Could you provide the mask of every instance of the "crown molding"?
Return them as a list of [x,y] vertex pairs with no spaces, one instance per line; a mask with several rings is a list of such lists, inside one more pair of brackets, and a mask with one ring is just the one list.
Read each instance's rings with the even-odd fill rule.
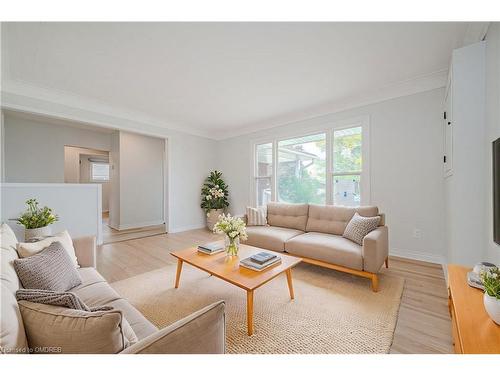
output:
[[438,71],[368,91],[362,94],[352,96],[301,111],[296,111],[260,122],[244,125],[232,130],[224,130],[208,131],[180,125],[154,118],[144,114],[103,104],[103,103],[73,94],[33,85],[19,80],[6,80],[3,84],[1,94],[1,105],[3,109],[16,111],[55,118],[128,131],[132,131],[155,136],[166,136],[171,131],[194,135],[215,140],[221,140],[252,133],[323,116],[422,92],[428,91],[446,86],[448,75],[448,69]]
[[209,132],[184,126],[152,117],[142,113],[107,105],[101,102],[71,93],[34,85],[20,80],[6,80],[2,83],[1,94],[1,108],[4,109],[65,120],[123,130],[133,131],[156,136],[166,136],[170,131],[174,131],[206,138],[213,139]]
[[376,89],[370,90],[362,94],[357,95],[298,112],[293,112],[286,115],[273,118],[259,123],[246,125],[233,130],[222,130],[211,133],[215,139],[220,140],[251,134],[256,132],[287,125],[328,115],[401,97],[445,87],[447,83],[448,75],[448,69],[444,69],[429,74],[423,75]]

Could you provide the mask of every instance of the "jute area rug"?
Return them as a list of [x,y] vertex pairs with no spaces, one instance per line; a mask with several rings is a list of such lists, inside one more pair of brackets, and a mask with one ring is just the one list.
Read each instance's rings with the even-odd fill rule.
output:
[[292,270],[295,295],[295,300],[290,300],[285,275],[280,275],[254,292],[254,336],[248,337],[246,331],[246,292],[239,288],[184,263],[179,289],[173,288],[176,266],[172,264],[166,267],[113,283],[112,287],[135,306],[149,320],[158,327],[162,328],[213,302],[224,300],[226,304],[227,353],[300,354],[325,353],[388,353],[393,339],[404,283],[402,278],[380,274],[380,290],[377,294],[371,291],[370,280],[306,264],[300,264]]

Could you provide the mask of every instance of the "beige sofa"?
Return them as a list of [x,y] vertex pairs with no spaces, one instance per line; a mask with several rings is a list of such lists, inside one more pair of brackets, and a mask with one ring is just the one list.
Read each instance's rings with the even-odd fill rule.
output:
[[[285,252],[301,257],[305,262],[353,274],[371,279],[373,292],[378,290],[378,278],[377,274],[384,263],[388,266],[388,229],[385,225],[385,215],[379,213],[378,207],[368,206],[354,208],[337,206],[298,204],[268,203],[267,208],[267,226],[247,226],[248,239],[244,243],[254,246],[274,251]],[[343,237],[344,230],[355,212],[362,216],[381,216],[379,227],[365,236],[362,246]]]
[[[95,238],[91,237],[74,239],[74,246],[80,267],[78,271],[83,283],[70,291],[78,295],[88,306],[111,306],[121,311],[139,340],[121,352],[126,354],[143,353],[225,353],[225,325],[224,302],[217,302],[184,318],[165,328],[159,330],[126,300],[119,296],[96,270],[96,257]],[[1,303],[0,326],[0,350],[4,353],[27,353],[29,346],[18,304],[14,293],[22,287],[13,266],[13,260],[17,258],[16,241],[11,239],[4,233],[1,237],[1,262],[0,285]]]

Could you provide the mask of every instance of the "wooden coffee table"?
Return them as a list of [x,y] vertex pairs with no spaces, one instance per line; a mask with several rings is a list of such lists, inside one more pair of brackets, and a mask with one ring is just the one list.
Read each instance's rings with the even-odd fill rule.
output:
[[281,262],[262,271],[255,271],[239,266],[239,261],[252,255],[264,251],[270,252],[256,247],[244,245],[240,245],[238,256],[227,257],[225,252],[209,255],[198,252],[196,248],[190,248],[178,251],[171,252],[171,254],[178,259],[177,270],[175,282],[175,288],[178,288],[183,264],[185,262],[210,274],[243,289],[247,291],[247,332],[250,337],[253,333],[253,300],[254,290],[268,282],[284,272],[286,274],[290,298],[294,300],[294,294],[292,280],[291,268],[301,262],[300,258],[282,253],[277,253],[281,258]]

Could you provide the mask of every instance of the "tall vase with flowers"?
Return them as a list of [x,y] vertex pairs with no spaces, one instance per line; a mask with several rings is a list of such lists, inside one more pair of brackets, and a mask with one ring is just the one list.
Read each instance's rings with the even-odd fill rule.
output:
[[241,218],[231,216],[230,214],[226,215],[222,214],[219,218],[213,229],[214,233],[223,234],[225,235],[225,248],[227,255],[232,256],[237,256],[240,244],[240,240],[247,240],[246,226],[244,222]]

